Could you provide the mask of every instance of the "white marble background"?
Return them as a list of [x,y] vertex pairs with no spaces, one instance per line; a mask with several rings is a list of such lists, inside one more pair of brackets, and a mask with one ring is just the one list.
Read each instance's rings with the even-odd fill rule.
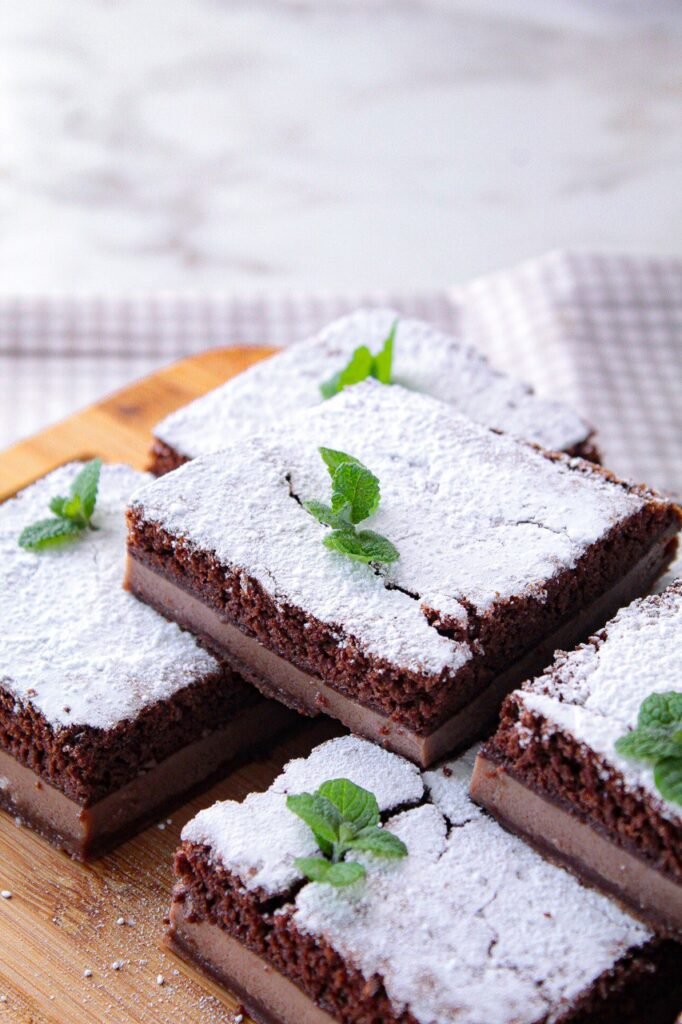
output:
[[0,0],[0,445],[4,445],[168,360],[151,345],[94,331],[87,359],[56,350],[69,347],[68,322],[33,333],[8,313],[22,296],[29,321],[44,318],[44,296],[144,296],[160,290],[262,297],[268,309],[274,296],[392,289],[393,293],[442,292],[479,274],[561,247],[660,254],[682,254],[682,0]]
[[666,254],[682,252],[682,4],[675,0],[281,0],[1,0],[0,13],[0,290],[9,293],[180,289],[261,290],[443,287],[557,246],[577,246]]

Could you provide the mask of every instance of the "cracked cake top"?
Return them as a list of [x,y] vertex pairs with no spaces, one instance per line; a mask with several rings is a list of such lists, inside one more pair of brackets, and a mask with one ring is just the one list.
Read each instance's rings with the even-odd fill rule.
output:
[[57,469],[0,506],[0,597],[2,628],[0,632],[0,685],[19,702],[34,707],[56,728],[80,725],[109,729],[192,683],[218,672],[220,664],[188,635],[122,589],[125,547],[125,506],[132,493],[149,476],[122,465],[103,465],[93,523],[97,528],[62,546],[36,554],[17,546],[22,528],[49,515],[48,504],[53,496],[66,492],[82,465],[74,462]]
[[[549,458],[535,447],[477,425],[443,404],[397,386],[386,387],[370,379],[289,420],[285,428],[235,442],[222,452],[196,460],[143,489],[133,500],[133,514],[164,529],[178,543],[210,553],[223,565],[256,580],[278,604],[296,607],[329,626],[340,643],[349,637],[367,653],[405,669],[425,674],[456,673],[473,655],[466,624],[511,598],[543,600],[545,581],[566,569],[572,569],[584,552],[620,522],[642,508],[648,498],[580,460]],[[400,560],[376,570],[326,548],[322,542],[327,530],[301,507],[303,499],[329,500],[330,480],[317,448],[322,445],[347,452],[363,462],[380,480],[381,502],[377,513],[362,524],[388,538],[399,550]]]
[[[572,736],[599,756],[604,780],[614,774],[632,790],[644,790],[650,803],[664,816],[682,825],[681,806],[664,799],[655,785],[653,765],[624,757],[615,750],[616,741],[637,725],[640,704],[652,693],[679,689],[682,672],[682,580],[677,580],[661,594],[639,599],[620,611],[601,632],[572,652],[559,652],[550,670],[511,695],[521,704],[545,720],[543,729],[547,736],[558,730]],[[522,746],[525,741],[524,725],[516,725]]]
[[529,386],[490,367],[484,356],[474,348],[422,321],[406,318],[389,309],[360,310],[331,323],[318,334],[244,371],[221,387],[171,414],[154,428],[155,436],[185,457],[194,458],[223,448],[226,438],[245,437],[259,429],[280,423],[283,416],[320,403],[320,385],[347,363],[356,347],[364,345],[377,352],[397,320],[393,362],[393,382],[449,403],[470,418],[485,425],[530,440],[552,450],[570,450],[588,437],[591,428],[573,411],[561,403],[537,397]]
[[[298,931],[322,938],[368,979],[379,974],[397,1014],[407,1007],[420,1024],[460,1019],[468,1024],[492,1024],[559,1019],[563,1010],[630,948],[645,944],[652,934],[600,893],[582,887],[570,874],[544,860],[522,841],[504,831],[467,797],[474,752],[422,776],[408,763],[357,738],[345,737],[322,744],[305,760],[293,762],[265,794],[254,794],[242,804],[217,803],[186,825],[183,840],[209,846],[211,857],[253,887],[253,878],[275,882],[271,890],[285,895],[287,885],[299,880],[291,871],[294,856],[311,856],[317,849],[309,829],[285,807],[285,794],[312,790],[324,780],[344,776],[377,793],[388,828],[406,843],[409,855],[399,860],[380,860],[369,854],[351,854],[367,866],[366,878],[350,887],[337,889],[317,883],[305,884],[281,906],[291,912]],[[260,801],[264,814],[252,816]],[[423,803],[424,784],[429,798]]]

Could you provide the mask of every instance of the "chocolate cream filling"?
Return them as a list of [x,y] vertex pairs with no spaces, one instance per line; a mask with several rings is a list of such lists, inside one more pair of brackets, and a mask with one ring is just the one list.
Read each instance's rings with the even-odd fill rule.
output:
[[640,858],[616,845],[585,821],[509,776],[502,767],[478,753],[471,784],[471,798],[485,808],[509,830],[520,834],[541,852],[572,870],[578,877],[616,897],[628,909],[656,930],[665,932],[674,938],[682,939],[682,886]]
[[0,749],[0,806],[80,860],[99,855],[156,818],[162,811],[176,803],[188,792],[214,775],[223,765],[282,730],[290,720],[290,714],[278,704],[260,702],[241,712],[228,724],[179,750],[125,785],[88,807],[70,798]]
[[173,903],[170,912],[170,926],[167,937],[168,944],[184,959],[198,963],[218,981],[233,992],[243,1004],[252,1018],[260,1024],[338,1024],[337,1020],[319,1007],[295,984],[221,928],[207,921],[191,921],[183,903]]
[[485,685],[477,697],[427,734],[418,733],[395,721],[388,715],[344,695],[320,678],[304,672],[225,619],[195,596],[136,559],[133,551],[128,553],[125,585],[131,592],[167,617],[202,638],[241,675],[268,697],[272,697],[301,713],[314,716],[324,713],[339,720],[353,732],[387,748],[426,768],[448,754],[469,745],[493,724],[503,698],[523,681],[545,668],[558,648],[570,648],[602,625],[619,608],[648,589],[670,559],[669,539],[667,535],[614,586],[560,627],[535,648]]

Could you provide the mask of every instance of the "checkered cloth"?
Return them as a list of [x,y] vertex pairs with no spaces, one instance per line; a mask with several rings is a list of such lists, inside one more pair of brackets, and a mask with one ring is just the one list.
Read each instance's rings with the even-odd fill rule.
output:
[[0,298],[0,443],[6,444],[172,360],[214,346],[267,343],[285,345],[309,335],[331,319],[362,305],[390,305],[402,313],[432,321],[485,351],[497,366],[533,383],[540,393],[570,402],[595,425],[606,464],[619,473],[679,495],[682,489],[682,260],[656,259],[557,252],[507,271],[482,278],[462,287],[419,294],[295,295],[238,299],[202,295],[157,295],[130,299],[78,298]]

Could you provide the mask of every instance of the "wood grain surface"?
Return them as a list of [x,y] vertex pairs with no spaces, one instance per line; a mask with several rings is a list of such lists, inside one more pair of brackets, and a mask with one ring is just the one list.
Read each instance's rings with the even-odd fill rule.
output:
[[[231,1024],[240,1009],[228,993],[173,955],[162,944],[172,882],[172,857],[185,821],[216,799],[242,799],[249,791],[265,788],[288,758],[307,753],[314,744],[339,731],[331,722],[312,723],[301,720],[301,726],[265,758],[245,765],[159,823],[91,866],[79,865],[0,811],[0,889],[12,896],[0,899],[0,1023],[42,1024]],[[213,351],[182,361],[123,390],[104,401],[0,453],[0,501],[65,461],[98,455],[107,461],[124,461],[140,469],[147,466],[152,427],[162,416],[210,389],[272,352],[272,348],[238,348]]]

